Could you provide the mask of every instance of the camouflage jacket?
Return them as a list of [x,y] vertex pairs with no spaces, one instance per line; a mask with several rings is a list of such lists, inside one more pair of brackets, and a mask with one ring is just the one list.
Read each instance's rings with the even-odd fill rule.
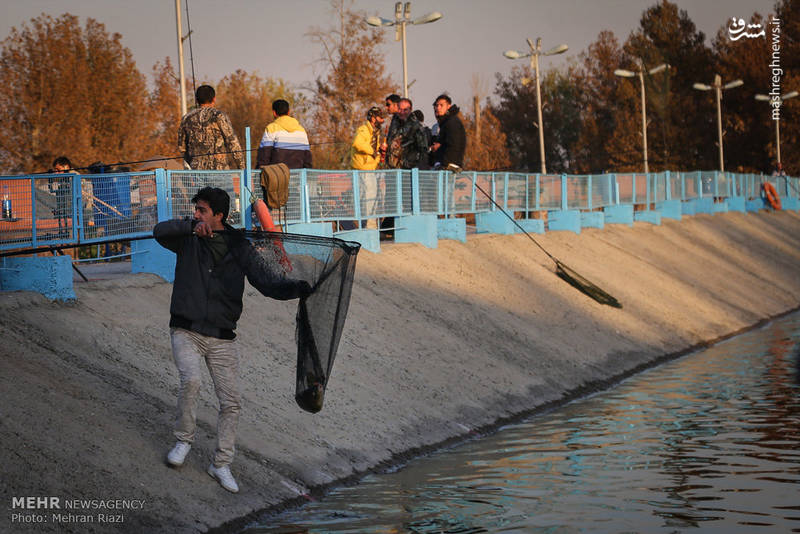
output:
[[188,112],[183,118],[180,125],[178,135],[178,143],[179,149],[184,155],[184,159],[191,169],[212,170],[244,169],[244,161],[242,148],[234,132],[229,118],[225,113],[216,108],[207,106],[202,106]]
[[396,168],[409,169],[413,168],[428,169],[428,144],[426,135],[422,125],[416,118],[410,116],[405,121],[393,120],[387,136],[387,143],[386,166],[390,168]]

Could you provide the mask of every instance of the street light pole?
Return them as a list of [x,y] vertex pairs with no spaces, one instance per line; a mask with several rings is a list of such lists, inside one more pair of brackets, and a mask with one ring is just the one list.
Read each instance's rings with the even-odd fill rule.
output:
[[536,83],[537,111],[541,168],[541,173],[546,175],[546,166],[544,144],[543,126],[539,68],[539,56],[542,55],[548,56],[563,53],[568,50],[568,45],[562,44],[544,53],[541,52],[541,38],[537,38],[535,45],[529,37],[527,40],[530,50],[527,54],[512,50],[505,51],[503,55],[509,59],[519,59],[531,56],[531,68],[534,72]]
[[694,89],[705,91],[715,89],[716,95],[717,118],[718,134],[719,158],[720,171],[724,173],[724,162],[723,139],[721,116],[721,107],[722,91],[743,85],[743,82],[740,78],[722,86],[722,80],[720,74],[715,74],[713,85],[708,85],[696,82],[693,86]]
[[406,2],[404,6],[402,2],[396,2],[395,7],[395,20],[386,19],[381,17],[373,16],[367,17],[365,20],[367,24],[378,27],[383,26],[397,26],[396,39],[402,41],[403,88],[403,96],[408,99],[408,80],[407,63],[406,40],[406,24],[416,25],[430,23],[442,18],[442,14],[438,12],[432,12],[412,21],[410,18],[411,2]]
[[[644,69],[643,63],[640,63],[640,67],[638,71],[638,75],[640,86],[642,114],[643,155],[644,169],[644,173],[649,173],[647,137],[646,106],[645,86],[643,77]],[[618,69],[614,71],[615,75],[623,77],[632,77],[637,75],[636,73],[622,69]],[[647,71],[651,75],[655,74],[668,68],[669,64],[662,64]]]
[[187,103],[185,91],[184,57],[183,54],[183,43],[182,26],[180,8],[180,0],[175,0],[177,31],[178,54],[180,93],[180,104],[181,118],[187,113]]
[[[537,38],[536,47],[536,53],[531,55],[531,66],[535,74],[536,83],[537,115],[539,135],[539,146],[541,165],[541,170],[542,174],[546,174],[546,169],[544,143],[542,110],[540,84],[539,65],[539,53],[541,49],[541,38]],[[528,40],[530,46],[530,40]]]
[[[778,102],[778,110],[782,106],[784,101],[798,96],[798,91],[792,91],[779,97],[777,96],[771,96],[760,94],[755,95],[755,99],[761,101]],[[780,115],[778,114],[776,118],[774,118],[776,133],[776,154],[777,164],[781,163],[780,140]]]

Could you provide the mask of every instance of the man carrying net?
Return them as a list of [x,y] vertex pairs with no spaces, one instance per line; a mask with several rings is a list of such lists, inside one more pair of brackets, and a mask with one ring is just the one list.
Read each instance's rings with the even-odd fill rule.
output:
[[242,311],[245,275],[253,287],[266,296],[282,300],[306,297],[312,292],[308,281],[289,278],[273,269],[265,268],[263,258],[243,233],[237,231],[226,223],[230,202],[229,195],[220,188],[203,187],[191,200],[195,204],[194,219],[162,221],[155,226],[153,233],[158,243],[177,254],[173,290],[170,308],[170,330],[173,355],[180,379],[177,419],[174,434],[178,441],[167,456],[167,463],[175,467],[182,466],[194,440],[196,427],[196,410],[201,384],[201,366],[204,359],[212,378],[219,403],[217,444],[213,461],[207,470],[226,490],[236,493],[239,488],[229,468],[234,456],[236,431],[241,404],[238,377],[240,359],[234,343],[236,325]]

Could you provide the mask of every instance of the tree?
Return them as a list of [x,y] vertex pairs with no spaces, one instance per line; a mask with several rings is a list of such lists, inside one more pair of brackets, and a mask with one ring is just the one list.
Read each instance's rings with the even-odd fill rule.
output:
[[229,115],[234,129],[243,147],[245,146],[245,128],[249,126],[251,131],[251,140],[250,147],[253,164],[255,163],[255,154],[266,125],[273,121],[272,102],[277,99],[285,99],[290,103],[292,115],[303,123],[308,105],[306,98],[301,94],[292,90],[287,82],[279,78],[261,78],[258,74],[248,73],[240,69],[222,79],[217,86],[218,107]]
[[[617,168],[619,164],[633,159],[631,146],[614,147],[609,141],[613,138],[618,122],[631,123],[634,103],[629,100],[630,88],[622,88],[629,94],[619,95],[623,81],[612,73],[626,62],[624,52],[613,32],[601,30],[596,41],[588,46],[587,51],[581,53],[580,58],[582,65],[574,82],[582,88],[579,96],[583,119],[580,133],[573,152],[573,166],[576,173],[595,173]],[[626,108],[621,107],[623,102],[627,103]]]
[[666,169],[711,169],[716,167],[713,148],[716,140],[716,116],[703,95],[692,89],[693,82],[710,83],[714,73],[712,52],[705,44],[705,35],[697,29],[685,10],[679,10],[676,4],[664,0],[642,13],[639,29],[633,32],[624,45],[624,50],[631,63],[620,68],[638,71],[642,64],[646,70],[665,62],[673,67],[669,71],[646,77],[647,109],[650,122],[648,140],[651,171]]
[[[511,166],[511,160],[508,153],[506,136],[502,129],[500,122],[492,113],[490,109],[485,109],[480,114],[480,129],[476,128],[474,115],[466,114],[462,116],[467,135],[467,143],[465,155],[464,168],[470,170],[493,171],[509,170]],[[480,130],[480,138],[476,136]]]
[[0,103],[0,154],[3,158],[1,165],[4,171],[27,172],[47,170],[56,156],[67,155],[74,161],[86,163],[100,159],[107,161],[138,159],[148,150],[147,143],[151,122],[149,114],[145,112],[148,95],[144,78],[136,67],[129,50],[122,46],[120,34],[109,35],[102,24],[90,18],[83,29],[79,26],[77,17],[65,13],[56,19],[44,13],[19,29],[14,28],[2,44],[0,55],[0,83],[6,90],[5,98]]
[[[506,134],[508,150],[513,166],[518,169],[538,172],[541,166],[540,157],[535,77],[528,66],[514,66],[507,80],[498,74],[495,93],[501,100],[491,108],[492,113],[500,122]],[[544,73],[541,84],[542,118],[544,126],[545,158],[548,172],[570,172],[571,167],[570,158],[581,130],[581,118],[579,97],[580,85],[575,83],[576,70],[569,66],[564,72],[554,69]]]
[[151,156],[159,155],[166,156],[177,155],[178,150],[177,141],[177,133],[180,122],[179,91],[179,81],[175,73],[168,56],[163,63],[157,63],[152,69],[154,88],[149,97],[149,104],[148,108],[151,112],[153,128],[150,132],[150,140]]
[[366,13],[352,10],[352,0],[332,0],[331,5],[337,26],[328,29],[312,28],[307,34],[312,42],[321,46],[322,54],[319,60],[327,74],[317,78],[313,92],[312,128],[309,132],[312,139],[315,166],[319,168],[343,168],[347,166],[350,144],[359,124],[365,120],[367,109],[383,102],[386,95],[397,91],[397,86],[385,72],[385,63],[380,48],[384,38],[384,32],[377,29],[370,29],[364,21]]

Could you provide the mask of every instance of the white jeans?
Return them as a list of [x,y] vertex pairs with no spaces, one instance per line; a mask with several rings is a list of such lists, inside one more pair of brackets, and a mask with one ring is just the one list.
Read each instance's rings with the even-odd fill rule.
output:
[[177,439],[190,444],[194,441],[196,428],[196,411],[202,379],[201,365],[204,359],[212,378],[219,403],[219,409],[217,427],[217,445],[214,458],[214,466],[220,467],[231,463],[235,452],[235,439],[241,405],[239,386],[239,360],[234,341],[205,336],[182,328],[170,328],[173,355],[180,379],[180,388],[174,434]]
[[359,186],[362,205],[362,217],[367,219],[365,228],[378,229],[377,219],[368,217],[373,215],[380,209],[382,201],[382,197],[378,182],[379,177],[378,173],[367,173],[361,172],[359,175]]

